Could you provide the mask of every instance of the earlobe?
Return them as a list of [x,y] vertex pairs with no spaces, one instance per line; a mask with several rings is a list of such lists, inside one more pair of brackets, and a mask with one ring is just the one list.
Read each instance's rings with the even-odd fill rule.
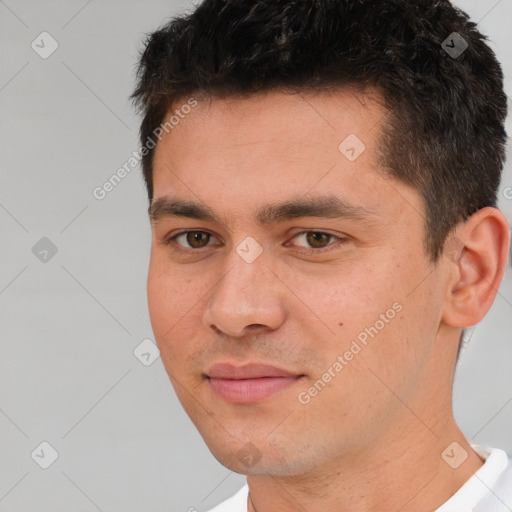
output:
[[508,260],[510,237],[508,222],[500,210],[488,206],[478,211],[458,226],[445,244],[443,254],[452,276],[448,279],[442,319],[445,323],[454,327],[470,327],[477,324],[486,314],[494,301],[503,277]]

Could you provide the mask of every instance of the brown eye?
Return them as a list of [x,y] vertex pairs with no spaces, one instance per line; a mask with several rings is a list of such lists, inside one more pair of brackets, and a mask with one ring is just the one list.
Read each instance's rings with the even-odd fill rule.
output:
[[210,238],[210,234],[205,232],[197,231],[191,231],[186,233],[186,238],[187,242],[191,247],[195,248],[199,248],[203,247],[207,245]]
[[212,237],[210,233],[203,231],[185,231],[173,236],[167,240],[166,244],[175,244],[181,247],[189,249],[200,249],[207,246],[212,244],[209,243]]
[[328,233],[319,231],[304,231],[294,236],[297,242],[299,247],[303,247],[315,249],[322,249],[332,245],[332,241],[340,240],[340,238]]
[[294,242],[292,245],[296,247],[297,251],[302,254],[315,255],[319,255],[324,254],[329,251],[340,250],[348,240],[348,238],[344,236],[338,236],[327,232],[312,230],[298,233],[293,238]]
[[306,240],[311,247],[316,248],[322,248],[328,245],[328,243],[333,236],[326,233],[318,232],[306,232]]

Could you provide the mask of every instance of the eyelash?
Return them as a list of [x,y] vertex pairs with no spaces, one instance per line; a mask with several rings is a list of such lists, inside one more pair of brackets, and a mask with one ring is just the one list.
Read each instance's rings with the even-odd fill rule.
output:
[[[308,255],[315,254],[323,254],[329,251],[339,248],[338,246],[348,241],[348,239],[344,237],[340,237],[327,232],[314,230],[307,230],[296,233],[292,238],[293,239],[300,235],[313,233],[316,234],[323,234],[328,236],[333,239],[337,240],[340,243],[331,243],[322,248],[312,248],[300,247],[297,252]],[[165,245],[172,246],[174,250],[188,253],[193,252],[198,252],[202,249],[209,247],[209,245],[198,249],[190,248],[185,248],[176,243],[176,238],[182,235],[190,233],[204,233],[213,237],[213,235],[207,231],[201,230],[186,230],[173,235],[172,237],[168,237],[164,242]]]

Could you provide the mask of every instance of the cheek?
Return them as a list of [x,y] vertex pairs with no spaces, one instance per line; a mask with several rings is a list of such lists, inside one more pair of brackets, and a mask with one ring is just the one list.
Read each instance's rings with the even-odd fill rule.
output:
[[153,329],[157,337],[161,333],[166,323],[169,325],[175,314],[168,314],[173,311],[176,300],[176,288],[170,275],[159,268],[152,258],[149,268],[147,283],[147,293],[149,313]]
[[439,299],[433,286],[436,279],[435,272],[418,267],[390,266],[388,271],[380,275],[380,279],[373,283],[373,296],[369,297],[366,304],[353,305],[347,304],[347,315],[355,321],[347,324],[347,336],[343,338],[344,350],[357,351],[357,356],[353,356],[354,365],[367,372],[369,392],[376,395],[379,389],[387,386],[401,396],[405,397],[412,393],[420,380],[434,343],[437,329],[439,312]]
[[164,251],[156,249],[152,253],[148,271],[147,284],[148,305],[152,316],[158,318],[163,315],[166,323],[176,322],[184,311],[191,308],[197,300],[197,296],[205,285],[205,279],[197,277],[197,272],[168,262]]
[[149,314],[152,327],[159,348],[162,353],[168,352],[182,345],[172,341],[184,338],[183,331],[197,312],[194,306],[197,302],[197,295],[194,290],[192,280],[183,277],[183,275],[166,266],[160,265],[152,258],[149,268],[147,283],[147,294]]
[[353,265],[350,272],[340,275],[333,272],[334,279],[324,281],[322,294],[310,287],[311,304],[315,306],[315,313],[329,325],[332,334],[326,339],[331,342],[323,346],[333,360],[349,351],[346,359],[380,365],[386,361],[392,365],[404,359],[410,347],[405,346],[413,342],[410,336],[416,328],[411,320],[416,318],[423,305],[417,303],[417,297],[407,296],[414,285],[418,284],[410,267],[405,271],[397,258],[389,258],[387,262],[383,260],[378,263],[372,261],[365,265]]
[[[330,328],[333,339],[344,340],[350,339],[379,319],[379,315],[392,307],[394,294],[389,284],[374,266],[366,265],[352,265],[339,272],[333,271],[328,278],[322,279],[321,286],[315,286],[315,281],[308,276],[304,276],[301,293],[305,298],[304,302],[309,306],[312,312],[317,314]],[[305,319],[306,320],[312,316],[311,311]]]

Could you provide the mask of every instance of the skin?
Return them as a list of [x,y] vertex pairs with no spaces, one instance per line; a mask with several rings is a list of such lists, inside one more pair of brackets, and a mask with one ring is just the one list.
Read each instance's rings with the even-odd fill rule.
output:
[[[387,176],[377,163],[377,143],[386,112],[376,91],[362,95],[347,89],[331,93],[293,95],[280,91],[244,98],[204,100],[157,144],[154,161],[154,200],[170,198],[194,201],[209,208],[219,217],[218,222],[165,214],[152,220],[152,243],[148,282],[148,299],[151,322],[161,357],[179,399],[215,457],[231,470],[248,475],[249,511],[268,512],[304,510],[310,512],[433,511],[452,496],[483,464],[454,422],[451,395],[460,328],[477,324],[491,306],[505,269],[509,239],[507,221],[497,209],[487,207],[456,227],[449,250],[434,265],[424,247],[424,207],[417,191]],[[304,376],[291,386],[256,404],[230,404],[215,396],[204,373],[218,361],[240,365],[252,362],[268,363]],[[312,199],[331,194],[368,213],[362,218],[309,216],[261,225],[255,213],[267,205],[295,199]],[[372,326],[397,302],[402,308],[306,405],[297,400],[349,349],[359,333]],[[355,161],[349,161],[337,147],[350,134],[355,134],[367,148]],[[440,455],[453,441],[469,454],[466,460],[454,470]],[[248,236],[256,240],[263,252],[249,264],[235,250]],[[187,241],[186,235],[166,243],[171,236],[188,230],[205,232],[199,242]],[[310,231],[335,235],[315,239]],[[249,464],[240,454],[249,452],[253,459]]]

